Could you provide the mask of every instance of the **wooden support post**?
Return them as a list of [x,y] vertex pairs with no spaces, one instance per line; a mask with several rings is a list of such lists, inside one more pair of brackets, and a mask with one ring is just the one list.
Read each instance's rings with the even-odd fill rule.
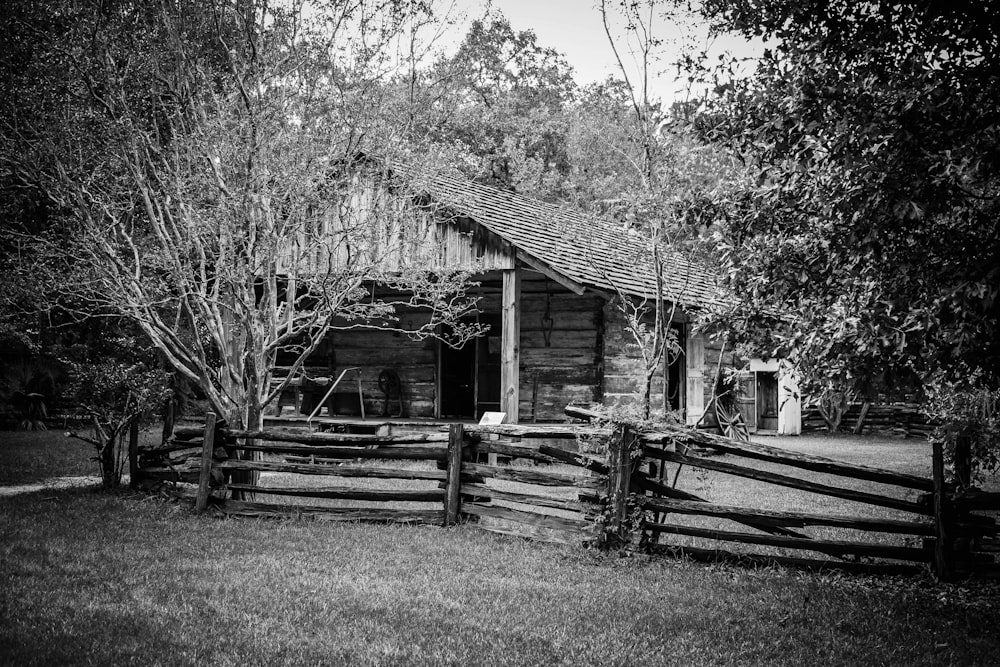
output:
[[624,540],[624,526],[627,515],[628,505],[628,499],[631,487],[631,480],[633,469],[633,462],[630,452],[630,447],[635,435],[627,426],[617,425],[609,445],[609,462],[608,495],[612,508],[609,527],[611,535]]
[[705,341],[704,334],[692,334],[687,338],[685,355],[686,361],[686,424],[695,425],[701,421],[706,409],[704,401],[705,396],[704,375]]
[[858,419],[854,427],[853,432],[855,434],[860,434],[862,433],[867,416],[871,407],[871,402],[865,401],[861,408]]
[[501,311],[502,315],[501,328],[502,332],[501,341],[502,348],[501,357],[501,410],[506,413],[508,423],[517,424],[519,419],[519,376],[520,300],[521,285],[520,276],[516,269],[503,270],[502,297]]
[[196,501],[196,511],[203,512],[207,507],[210,490],[212,458],[213,458],[216,417],[215,412],[207,412],[206,417],[199,480],[199,486]]
[[449,425],[448,457],[447,462],[447,482],[445,498],[445,526],[457,524],[459,519],[461,498],[460,494],[463,440],[464,436],[463,426],[460,422]]
[[130,423],[129,432],[128,454],[129,462],[129,483],[131,488],[137,488],[139,481],[138,454],[139,421],[137,417]]
[[932,474],[934,487],[933,492],[933,503],[935,526],[934,567],[935,574],[940,581],[949,581],[954,577],[951,548],[949,541],[947,521],[948,517],[945,478],[943,443],[935,438],[932,442]]
[[[972,443],[971,438],[965,431],[961,431],[956,435],[954,455],[954,474],[957,488],[955,492],[965,494],[972,486]],[[973,538],[968,533],[960,535],[952,535],[950,544],[952,557],[953,574],[955,578],[969,574],[973,568],[972,557]],[[969,523],[969,513],[956,503],[949,503],[947,517],[956,525]]]

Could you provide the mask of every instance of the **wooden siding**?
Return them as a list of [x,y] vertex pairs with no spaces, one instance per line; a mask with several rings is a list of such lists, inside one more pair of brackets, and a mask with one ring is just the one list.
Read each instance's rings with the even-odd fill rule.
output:
[[[601,345],[603,298],[593,295],[576,295],[536,272],[523,270],[521,274],[519,396],[519,422],[565,421],[564,408],[569,403],[589,404],[600,400],[602,379]],[[477,292],[481,296],[480,307],[481,312],[498,314],[500,310],[500,282],[486,280]],[[551,320],[551,330],[546,323]]]
[[[564,407],[569,403],[588,404],[601,400],[603,375],[601,336],[603,331],[603,298],[589,294],[578,295],[537,274],[527,273],[522,281],[520,395],[520,421],[565,421]],[[551,330],[546,324],[551,319]],[[548,347],[545,339],[548,331]]]
[[[624,328],[619,310],[596,294],[577,295],[536,272],[522,269],[520,309],[519,419],[522,423],[563,421],[565,405],[602,402],[608,405],[634,404],[639,398],[643,368],[640,354]],[[338,372],[348,367],[361,367],[367,414],[381,415],[383,399],[377,380],[382,369],[392,368],[401,376],[405,416],[435,418],[438,400],[438,342],[431,338],[416,342],[402,333],[364,329],[332,332],[322,358],[312,360],[311,367],[327,367]],[[700,337],[689,337],[687,361],[699,363],[700,376],[689,366],[685,385],[689,404],[692,390],[701,393],[704,405],[708,405],[720,344]],[[484,315],[499,317],[501,304],[501,281],[498,271],[479,276],[481,285],[469,291],[479,297],[479,311]],[[401,325],[410,328],[427,322],[423,314],[403,314]],[[659,372],[654,380],[651,403],[655,407],[661,402],[662,382]],[[338,392],[349,393],[357,391],[353,378],[348,378]],[[701,350],[699,360],[689,354],[693,345]]]
[[[384,397],[378,385],[378,377],[383,369],[392,369],[400,375],[404,414],[413,417],[434,417],[436,386],[436,339],[413,340],[404,333],[363,329],[334,331],[329,337],[332,358],[329,363],[339,372],[348,367],[361,367],[362,387],[366,401],[366,415],[381,415]],[[429,317],[424,314],[403,314],[400,323],[404,327],[415,328],[427,322]],[[336,391],[347,394],[356,391],[356,381],[349,376]],[[389,409],[392,415],[399,409],[394,401],[390,401]]]
[[372,179],[355,177],[348,191],[332,198],[326,211],[316,216],[306,225],[283,239],[284,247],[279,251],[278,272],[286,275],[323,274],[347,267],[357,270],[400,272],[409,269],[484,271],[514,268],[514,252],[508,243],[466,218],[453,215],[437,206],[417,203],[407,194],[396,192]]
[[[604,403],[610,406],[622,406],[638,404],[641,396],[645,368],[641,353],[631,334],[626,330],[624,317],[614,302],[607,302],[604,307],[604,315],[606,323],[604,338]],[[651,388],[650,404],[653,411],[657,411],[662,404],[663,396],[663,383],[662,372],[658,371],[654,376]],[[683,323],[687,318],[679,311],[675,317],[675,323]],[[686,403],[682,396],[681,405]],[[689,367],[687,375],[691,375]]]

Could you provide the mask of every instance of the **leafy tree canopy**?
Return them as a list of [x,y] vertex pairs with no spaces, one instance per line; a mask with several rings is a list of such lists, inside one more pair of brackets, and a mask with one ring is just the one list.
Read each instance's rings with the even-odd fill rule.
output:
[[790,351],[815,368],[816,374],[850,383],[884,374],[914,372],[926,380],[961,377],[975,370],[982,383],[1000,384],[1000,99],[1000,8],[989,2],[846,2],[746,0],[705,2],[704,11],[716,28],[767,39],[770,45],[752,78],[723,85],[698,122],[703,137],[726,144],[747,164],[753,178],[733,204],[716,240],[739,305],[724,315],[728,326],[757,346]]

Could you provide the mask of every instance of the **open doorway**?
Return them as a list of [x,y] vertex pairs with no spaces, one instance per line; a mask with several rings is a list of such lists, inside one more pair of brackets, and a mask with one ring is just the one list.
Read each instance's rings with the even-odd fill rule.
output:
[[[687,349],[687,338],[684,323],[671,323],[671,327],[676,337],[677,349],[681,351],[670,362],[667,369],[667,405],[671,411],[681,410],[686,407],[685,394],[686,372],[686,359],[683,351]],[[666,356],[664,362],[669,361]]]
[[[439,380],[438,393],[440,400],[439,419],[465,419],[478,420],[485,411],[499,411],[501,392],[500,384],[501,354],[501,319],[499,315],[480,314],[477,321],[488,328],[486,333],[465,343],[461,348],[454,348],[439,342]],[[478,318],[468,318],[466,322],[475,322]]]
[[753,374],[756,380],[756,421],[758,429],[762,431],[778,431],[778,381],[776,372],[757,371]]

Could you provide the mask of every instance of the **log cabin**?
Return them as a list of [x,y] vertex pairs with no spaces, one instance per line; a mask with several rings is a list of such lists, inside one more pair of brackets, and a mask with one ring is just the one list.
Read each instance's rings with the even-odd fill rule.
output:
[[[381,243],[380,261],[389,268],[421,266],[443,271],[469,272],[479,307],[465,318],[481,325],[485,332],[456,349],[433,337],[415,340],[398,331],[345,328],[331,332],[309,362],[308,373],[334,377],[345,369],[356,369],[357,381],[348,377],[319,410],[330,415],[389,415],[410,418],[478,420],[487,412],[505,413],[507,423],[563,422],[566,404],[624,405],[639,400],[645,365],[615,298],[652,299],[658,287],[647,237],[615,221],[479,183],[453,173],[406,164],[381,162],[353,179],[316,236],[336,234],[348,216],[377,231],[366,243]],[[714,275],[682,254],[663,250],[662,261],[666,268],[660,285],[682,353],[652,384],[651,406],[662,405],[665,390],[670,407],[681,412],[688,424],[697,423],[704,411],[722,346],[692,329],[697,312],[719,297]],[[294,402],[297,410],[309,415],[323,392],[316,389]],[[336,262],[344,243],[316,255],[317,261]],[[399,377],[394,396],[386,396],[385,378]],[[297,257],[316,245],[305,238],[293,251]],[[377,208],[392,215],[365,214]],[[421,315],[401,313],[403,321]]]

